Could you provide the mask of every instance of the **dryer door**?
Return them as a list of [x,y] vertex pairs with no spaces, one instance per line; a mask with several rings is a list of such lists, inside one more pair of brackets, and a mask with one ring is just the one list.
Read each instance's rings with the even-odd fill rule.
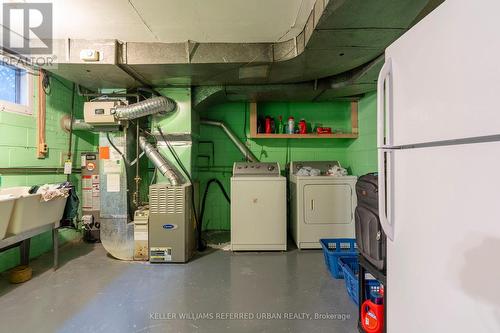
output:
[[351,223],[353,217],[352,214],[352,188],[347,184],[310,184],[304,186],[304,219],[306,224],[346,224]]

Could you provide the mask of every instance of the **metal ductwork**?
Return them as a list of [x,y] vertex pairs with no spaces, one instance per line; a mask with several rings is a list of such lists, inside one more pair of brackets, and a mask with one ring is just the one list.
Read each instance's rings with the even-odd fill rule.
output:
[[[113,175],[115,181],[114,185],[120,188],[108,192],[109,176],[105,169],[104,164],[111,160],[99,160],[100,202],[100,238],[103,246],[109,254],[118,259],[123,260],[133,260],[134,242],[133,223],[129,223],[127,180],[126,163],[116,163],[117,166]],[[120,132],[108,133],[99,133],[99,147],[109,146],[111,141],[115,144],[113,145],[124,154],[133,156],[133,145],[127,144],[127,133]],[[114,162],[121,161],[122,157],[116,154],[116,156],[110,155]],[[128,132],[131,133],[132,129]]]
[[[343,79],[344,75],[377,59],[389,45],[420,19],[442,2],[442,0],[381,0],[377,1],[355,0],[317,0],[302,31],[293,39],[269,43],[200,43],[193,41],[182,43],[144,42],[122,42],[115,40],[68,40],[54,40],[54,53],[57,57],[57,66],[48,70],[85,87],[95,89],[109,87],[130,89],[146,85],[157,87],[176,86],[228,86],[228,100],[252,100],[256,85],[276,85],[270,89],[258,87],[257,96],[270,100],[301,100],[324,101],[360,95],[375,90],[375,84],[371,74],[345,80],[345,84],[332,84],[319,87],[315,84],[308,84],[305,90],[292,86],[290,92],[288,85],[315,81],[334,76],[338,79]],[[108,56],[91,63],[79,59],[80,50],[91,49]]]
[[235,133],[222,121],[218,121],[206,119],[200,119],[200,123],[205,125],[214,126],[221,128],[236,147],[243,155],[248,161],[253,162],[259,162],[258,158],[254,155],[244,143],[242,143]]
[[201,86],[193,87],[193,106],[197,111],[202,111],[213,105],[228,102],[257,101],[307,101],[320,102],[334,100],[346,100],[350,101],[357,100],[362,97],[363,93],[373,90],[376,85],[377,76],[384,62],[384,56],[382,55],[370,62],[346,72],[317,80],[297,83],[277,84],[245,85],[207,86]]
[[172,185],[179,185],[185,182],[184,178],[178,169],[174,166],[166,159],[161,155],[157,149],[150,144],[144,136],[139,136],[139,144],[141,148],[144,152],[148,158],[162,175],[168,178]]
[[160,113],[164,114],[165,113],[173,112],[176,107],[176,102],[168,97],[162,96],[158,96],[136,103],[129,105],[123,105],[117,106],[114,112],[115,117],[119,120],[130,120],[154,114]]

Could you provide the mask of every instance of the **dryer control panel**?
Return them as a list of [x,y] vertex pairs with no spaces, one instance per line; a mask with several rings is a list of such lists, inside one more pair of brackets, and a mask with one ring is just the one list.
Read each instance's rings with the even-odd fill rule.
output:
[[280,168],[279,163],[275,162],[236,162],[233,166],[233,177],[258,176],[280,176]]

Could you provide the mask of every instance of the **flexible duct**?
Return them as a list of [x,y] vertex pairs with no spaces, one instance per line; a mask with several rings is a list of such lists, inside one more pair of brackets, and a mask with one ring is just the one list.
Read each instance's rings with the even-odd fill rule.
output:
[[129,105],[125,105],[117,106],[114,112],[115,117],[120,120],[130,120],[142,117],[149,115],[160,113],[166,113],[173,112],[176,107],[176,102],[168,97],[161,96],[155,97],[136,103]]
[[224,122],[212,120],[205,119],[201,119],[200,123],[205,125],[214,126],[221,128],[226,134],[236,147],[243,155],[248,161],[253,162],[259,162],[258,158],[254,155],[244,143],[240,141],[240,140],[237,136]]
[[139,144],[141,148],[144,152],[150,161],[154,164],[157,169],[163,176],[167,177],[172,185],[178,185],[184,182],[183,177],[176,167],[174,166],[159,153],[157,149],[150,144],[145,137],[141,135],[139,138]]

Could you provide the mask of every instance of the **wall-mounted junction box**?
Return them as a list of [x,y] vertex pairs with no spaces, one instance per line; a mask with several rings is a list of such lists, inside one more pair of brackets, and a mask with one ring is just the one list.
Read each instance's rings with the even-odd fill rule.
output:
[[100,52],[96,50],[90,49],[84,49],[80,51],[80,60],[88,62],[96,62],[100,60]]

